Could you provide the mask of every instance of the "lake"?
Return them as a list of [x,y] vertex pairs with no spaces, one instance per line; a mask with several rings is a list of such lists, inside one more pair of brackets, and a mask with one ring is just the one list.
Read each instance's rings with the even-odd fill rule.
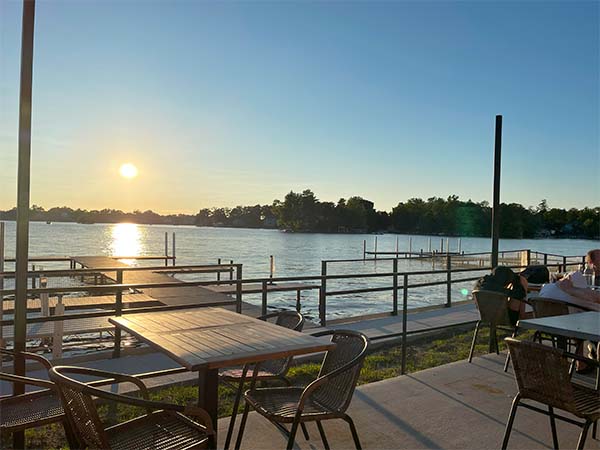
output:
[[[269,257],[273,254],[275,262],[275,276],[319,275],[321,268],[321,260],[362,258],[363,240],[367,239],[367,250],[373,250],[375,235],[359,234],[286,233],[276,230],[123,224],[89,224],[32,222],[30,226],[30,256],[112,255],[117,256],[163,255],[165,231],[169,236],[169,252],[171,252],[171,235],[176,234],[177,265],[216,263],[218,258],[243,264],[244,278],[269,276]],[[332,318],[357,314],[387,311],[391,309],[391,292],[339,296],[328,298],[328,316]],[[600,241],[568,239],[504,240],[500,241],[500,250],[529,249],[564,255],[584,255],[589,249],[600,247]],[[377,236],[379,251],[394,251],[397,237],[400,251],[407,251],[411,238],[413,251],[427,250],[430,237],[434,249],[440,248],[440,236],[417,236],[382,234]],[[391,270],[391,261],[339,263],[330,266],[328,273],[386,272]],[[445,302],[445,286],[411,289],[409,293],[409,304],[415,307]],[[349,289],[365,286],[391,285],[391,279],[352,279],[328,284],[328,290]],[[490,251],[490,238],[461,238],[461,250],[467,253]],[[271,293],[268,304],[277,307],[289,307],[295,303],[295,293]],[[310,316],[316,316],[317,292],[306,291],[302,297],[303,310]],[[6,257],[14,256],[15,248],[15,222],[6,222]],[[399,270],[428,270],[432,263],[413,260],[400,260]],[[459,300],[465,296],[465,290],[470,289],[472,282],[453,285],[453,300]],[[458,238],[450,238],[450,251],[458,250]],[[244,300],[259,304],[260,296],[244,296]],[[419,282],[419,276],[409,282]],[[56,267],[45,263],[44,268]]]

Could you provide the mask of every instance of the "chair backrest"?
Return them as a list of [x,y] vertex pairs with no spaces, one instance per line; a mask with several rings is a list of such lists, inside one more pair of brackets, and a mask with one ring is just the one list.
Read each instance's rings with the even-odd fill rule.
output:
[[[303,315],[295,311],[284,310],[277,313],[267,315],[262,317],[266,320],[273,319],[275,324],[296,331],[302,331],[305,321]],[[292,357],[286,357],[286,358],[264,361],[260,366],[261,369],[270,372],[279,376],[283,376],[288,370],[292,360]]]
[[512,326],[512,325],[508,312],[508,297],[505,295],[494,291],[478,290],[474,290],[472,295],[480,314],[481,320],[493,326],[502,325]]
[[66,376],[63,372],[69,371],[69,367],[53,367],[49,372],[50,379],[56,384],[61,396],[64,411],[68,421],[84,448],[97,449],[106,449],[110,447],[103,426],[92,398],[89,394],[84,393],[86,385],[83,383]]
[[550,317],[569,314],[569,309],[568,305],[563,302],[557,301],[550,298],[537,297],[533,297],[529,299],[529,300],[533,307],[534,312],[534,316],[537,318]]
[[336,345],[333,349],[328,351],[325,356],[318,377],[326,376],[337,370],[342,369],[335,375],[330,377],[328,382],[316,388],[311,397],[331,410],[338,412],[343,412],[348,408],[359,377],[369,343],[368,339],[363,333],[345,330],[335,330],[332,335],[332,340]]
[[577,409],[574,402],[574,396],[569,373],[569,363],[563,351],[551,347],[528,341],[521,341],[511,338],[506,338],[519,391],[522,397],[536,401],[574,413]]

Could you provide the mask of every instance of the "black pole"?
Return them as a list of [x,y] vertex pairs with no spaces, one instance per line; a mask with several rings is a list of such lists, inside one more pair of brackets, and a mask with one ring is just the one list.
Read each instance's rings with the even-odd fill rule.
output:
[[500,213],[499,209],[500,205],[500,188],[501,166],[502,123],[502,115],[497,115],[495,125],[495,136],[494,159],[494,174],[493,195],[492,218],[492,228],[491,232],[492,240],[492,248],[491,263],[492,267],[496,267],[498,263],[499,237],[500,223]]
[[[25,363],[24,358],[18,354],[25,350],[26,330],[27,286],[29,227],[30,185],[31,127],[33,54],[34,34],[35,0],[23,0],[20,88],[19,119],[18,154],[17,206],[15,288],[14,325],[14,349],[16,353],[14,364],[14,374],[25,376]],[[24,432],[13,433],[13,448],[24,448]],[[24,393],[24,385],[20,383],[13,383],[13,392],[15,395]]]

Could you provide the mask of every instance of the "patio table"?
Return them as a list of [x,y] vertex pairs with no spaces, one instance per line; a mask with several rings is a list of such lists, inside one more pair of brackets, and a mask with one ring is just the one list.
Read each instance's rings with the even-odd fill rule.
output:
[[580,313],[532,319],[519,320],[516,325],[521,329],[532,329],[554,335],[591,341],[596,342],[600,341],[600,312],[594,311]]
[[334,346],[327,337],[318,338],[220,308],[207,307],[164,312],[156,312],[133,314],[110,318],[111,323],[168,356],[189,370],[199,372],[199,406],[205,409],[212,417],[214,429],[217,430],[218,407],[218,368],[228,367],[297,355],[314,353],[329,350]]

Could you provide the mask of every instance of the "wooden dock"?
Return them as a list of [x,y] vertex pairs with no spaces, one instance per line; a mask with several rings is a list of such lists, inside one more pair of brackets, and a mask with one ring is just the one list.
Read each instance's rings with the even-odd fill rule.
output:
[[[220,292],[201,286],[175,286],[172,288],[146,288],[139,290],[156,301],[158,301],[165,305],[182,305],[187,304],[199,305],[209,303],[231,303],[231,298]],[[127,268],[131,267],[114,257],[100,256],[77,256],[72,258],[73,261],[85,268],[97,270],[104,276],[112,281],[116,281],[114,271],[101,271],[105,269],[119,267]],[[143,270],[123,271],[123,283],[127,284],[176,283],[180,283],[181,281],[173,277],[159,271]]]

